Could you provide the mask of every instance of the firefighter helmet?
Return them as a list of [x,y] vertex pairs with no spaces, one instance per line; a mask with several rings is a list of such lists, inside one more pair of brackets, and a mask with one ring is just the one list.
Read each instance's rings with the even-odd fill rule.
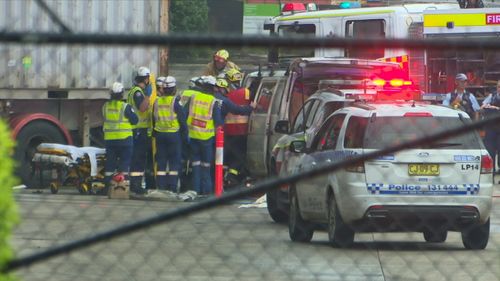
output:
[[242,80],[243,76],[241,72],[237,69],[236,68],[232,68],[226,72],[226,76],[229,81],[234,82],[238,82]]
[[227,50],[223,49],[222,49],[218,51],[217,51],[214,56],[217,58],[219,58],[227,61],[229,57],[229,54]]
[[228,88],[229,84],[228,86],[228,83],[226,79],[219,78],[218,80],[217,78],[216,85],[217,87],[222,88],[226,88],[224,89]]

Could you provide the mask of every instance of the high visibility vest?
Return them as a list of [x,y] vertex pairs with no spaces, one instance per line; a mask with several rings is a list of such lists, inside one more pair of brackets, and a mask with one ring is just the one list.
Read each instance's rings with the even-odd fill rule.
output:
[[[229,136],[234,135],[246,135],[248,130],[248,126],[249,116],[243,115],[239,115],[228,113],[225,118],[224,129],[224,133]],[[228,99],[237,105],[241,106],[245,106],[250,104],[250,91],[246,88],[241,88],[230,92],[227,94]]]
[[144,91],[139,86],[135,86],[129,91],[128,95],[127,102],[128,103],[134,107],[139,120],[137,124],[132,126],[134,129],[141,128],[150,128],[151,126],[151,110],[149,107],[145,112],[141,112],[139,109],[139,105],[136,105],[134,101],[134,96],[135,92],[140,91],[144,96]]
[[189,137],[193,139],[203,140],[207,140],[215,136],[215,126],[212,114],[216,101],[215,97],[211,95],[200,92],[197,92],[196,95],[193,95],[190,102],[188,118],[187,119],[187,123],[189,131]]
[[125,116],[125,110],[128,104],[119,100],[112,100],[105,103],[103,107],[103,111],[104,123],[103,125],[104,137],[105,140],[120,140],[125,139],[132,136],[132,126],[129,120]]
[[192,96],[199,92],[199,91],[191,89],[187,89],[182,92],[180,104],[183,106],[185,106],[189,101]]
[[170,133],[179,131],[180,127],[175,110],[175,96],[162,96],[157,98],[156,102],[156,106],[154,108],[154,113],[155,121],[154,130],[161,132]]

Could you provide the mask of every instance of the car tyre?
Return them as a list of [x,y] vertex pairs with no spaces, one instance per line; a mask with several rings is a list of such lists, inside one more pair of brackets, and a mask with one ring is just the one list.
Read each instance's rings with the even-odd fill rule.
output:
[[475,224],[461,231],[463,245],[464,245],[466,249],[476,250],[480,250],[485,249],[488,243],[490,231],[490,218],[486,223],[481,225]]
[[333,194],[329,196],[328,209],[328,234],[329,242],[333,247],[342,248],[346,248],[352,246],[354,239],[355,233],[343,220],[341,216],[336,203],[335,198]]
[[442,243],[446,241],[448,232],[445,230],[424,230],[423,233],[424,238],[426,242],[433,243]]
[[293,189],[290,194],[290,201],[289,224],[289,235],[292,241],[297,242],[310,242],[312,238],[314,233],[314,229],[311,223],[305,221],[301,216],[297,197],[296,193]]
[[288,213],[282,209],[280,208],[279,201],[279,190],[273,189],[275,190],[268,191],[266,194],[267,209],[270,216],[273,220],[274,222],[279,223],[284,223],[288,221]]

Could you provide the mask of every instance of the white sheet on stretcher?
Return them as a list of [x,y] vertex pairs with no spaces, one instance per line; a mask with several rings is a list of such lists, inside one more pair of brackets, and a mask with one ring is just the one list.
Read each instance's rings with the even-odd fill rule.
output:
[[91,167],[91,171],[90,176],[96,176],[98,171],[97,166],[97,155],[105,155],[105,149],[101,148],[93,147],[79,147],[68,145],[57,144],[51,143],[42,143],[36,148],[41,149],[57,149],[66,151],[67,153],[71,155],[72,160],[77,161],[81,158],[85,157],[85,155],[88,155]]

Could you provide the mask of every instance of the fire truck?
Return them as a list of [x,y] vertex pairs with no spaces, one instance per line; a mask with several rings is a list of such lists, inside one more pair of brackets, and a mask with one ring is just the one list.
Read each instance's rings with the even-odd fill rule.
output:
[[[0,68],[0,116],[10,124],[13,138],[17,141],[14,156],[18,164],[18,174],[24,184],[29,186],[35,184],[32,176],[31,161],[37,146],[43,142],[49,142],[66,144],[103,146],[101,105],[109,98],[109,87],[116,81],[122,82],[127,88],[131,87],[134,73],[139,66],[148,66],[153,72],[158,73],[166,59],[160,60],[166,53],[164,49],[153,47],[106,46],[101,47],[78,45],[31,45],[19,43],[20,44],[0,44],[0,62],[4,67]],[[0,25],[3,31],[18,32],[61,32],[86,33],[120,33],[135,34],[167,32],[168,24],[168,1],[159,0],[145,1],[56,0],[47,2],[28,0],[26,1],[2,1],[1,9],[10,16],[0,18]]]
[[[264,30],[269,30],[272,36],[288,36],[301,35],[319,37],[344,38],[402,38],[406,39],[433,38],[469,38],[473,37],[486,38],[498,37],[500,29],[499,21],[500,9],[496,8],[472,9],[461,9],[457,3],[422,3],[418,4],[405,4],[394,6],[310,11],[299,5],[285,5],[280,16],[268,19],[264,25]],[[398,62],[407,70],[410,78],[425,92],[446,93],[452,89],[456,73],[465,72],[469,77],[471,90],[481,98],[486,94],[490,84],[498,78],[500,60],[494,52],[479,51],[475,52],[462,52],[443,50],[426,52],[422,50],[378,48],[365,49],[355,48],[298,48],[288,47],[270,50],[269,57],[274,62],[285,61],[293,57],[315,56],[320,57],[347,57],[371,59]]]
[[[494,88],[500,76],[500,52],[488,50],[460,51],[442,49],[444,50],[431,50],[426,53],[426,64],[427,88],[429,93],[445,93],[454,87],[454,78],[457,73],[464,73],[469,77],[468,89],[480,100],[496,89]],[[497,39],[500,34],[500,8],[482,8],[484,9],[437,10],[424,12],[423,33],[426,38],[457,39],[461,39],[466,40],[472,38],[478,38],[486,40],[491,39]]]

